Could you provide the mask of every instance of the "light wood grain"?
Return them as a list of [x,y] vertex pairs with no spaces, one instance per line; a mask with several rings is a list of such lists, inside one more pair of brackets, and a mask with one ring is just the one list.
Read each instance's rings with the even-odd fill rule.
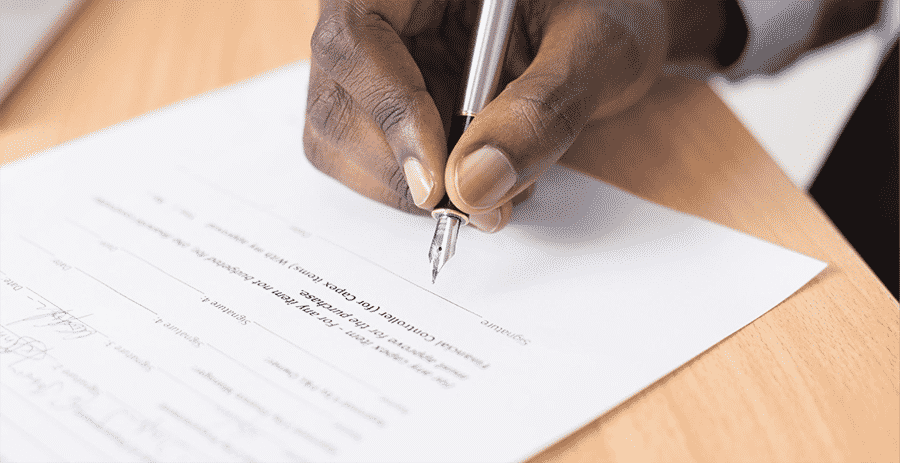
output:
[[[663,78],[645,99],[614,121],[597,122],[586,131],[562,162],[661,204],[696,215],[828,262],[830,268],[773,310],[560,443],[536,456],[533,461],[897,461],[900,457],[900,313],[896,302],[805,192],[797,190],[716,96],[703,83],[677,78]],[[5,163],[183,99],[309,56],[309,40],[318,11],[314,1],[189,2],[90,2],[0,109],[0,162]]]
[[318,3],[306,1],[191,1],[90,1],[0,108],[0,144],[3,148],[0,162],[4,163],[198,94],[224,86],[291,62],[309,57],[309,41],[318,11]]
[[809,197],[795,186],[704,83],[669,77],[658,83],[644,100],[615,120],[594,124],[563,160],[564,164],[593,175],[653,201],[710,220],[830,263],[829,268],[776,308],[566,440],[540,455],[536,461],[590,461],[594,459],[629,461],[897,461],[900,457],[900,322],[897,302]]

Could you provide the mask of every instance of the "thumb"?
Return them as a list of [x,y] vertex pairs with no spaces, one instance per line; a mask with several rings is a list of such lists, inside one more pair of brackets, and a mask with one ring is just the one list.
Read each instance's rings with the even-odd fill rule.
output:
[[610,113],[625,107],[644,93],[657,74],[665,52],[665,44],[662,9],[657,2],[631,2],[562,2],[548,14],[540,47],[531,66],[479,113],[452,151],[445,172],[445,188],[454,204],[468,214],[481,214],[506,204],[523,191],[564,154],[593,115]]

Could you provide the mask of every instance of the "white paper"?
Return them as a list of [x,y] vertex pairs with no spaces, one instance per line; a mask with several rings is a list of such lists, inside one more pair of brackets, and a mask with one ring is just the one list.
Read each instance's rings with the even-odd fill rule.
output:
[[694,217],[675,212],[563,168],[553,168],[504,231],[493,236],[463,229],[456,254],[432,286],[427,251],[433,227],[431,219],[401,213],[359,196],[309,166],[301,149],[308,65],[299,63],[115,126],[0,171],[0,461],[513,461],[527,458],[600,415],[774,307],[824,268],[821,262]]

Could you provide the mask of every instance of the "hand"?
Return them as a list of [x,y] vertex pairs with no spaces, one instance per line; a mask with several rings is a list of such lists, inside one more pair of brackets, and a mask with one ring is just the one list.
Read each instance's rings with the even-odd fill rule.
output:
[[461,0],[322,0],[321,15],[312,39],[312,64],[304,139],[305,153],[315,166],[365,196],[409,212],[431,210],[446,193],[478,229],[493,233],[508,224],[513,203],[527,195],[536,179],[564,154],[591,117],[605,117],[621,110],[637,100],[655,80],[666,54],[667,42],[664,9],[658,1],[519,0],[501,82],[502,92],[480,112],[448,157],[445,134],[457,106],[466,71],[471,33],[477,25],[477,2]]

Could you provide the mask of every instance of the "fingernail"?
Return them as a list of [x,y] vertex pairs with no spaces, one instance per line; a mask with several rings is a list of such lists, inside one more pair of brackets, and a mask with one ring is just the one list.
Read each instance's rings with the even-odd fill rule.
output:
[[477,209],[494,206],[515,184],[517,177],[512,165],[501,151],[493,147],[485,146],[462,159],[457,167],[456,174],[457,189],[462,200],[470,206]]
[[502,214],[499,207],[484,214],[472,214],[469,218],[469,222],[478,229],[484,232],[491,233],[495,231],[499,228],[502,218]]
[[434,186],[434,182],[432,176],[416,158],[410,157],[405,160],[403,166],[407,182],[414,201],[417,206],[421,206],[429,197]]

